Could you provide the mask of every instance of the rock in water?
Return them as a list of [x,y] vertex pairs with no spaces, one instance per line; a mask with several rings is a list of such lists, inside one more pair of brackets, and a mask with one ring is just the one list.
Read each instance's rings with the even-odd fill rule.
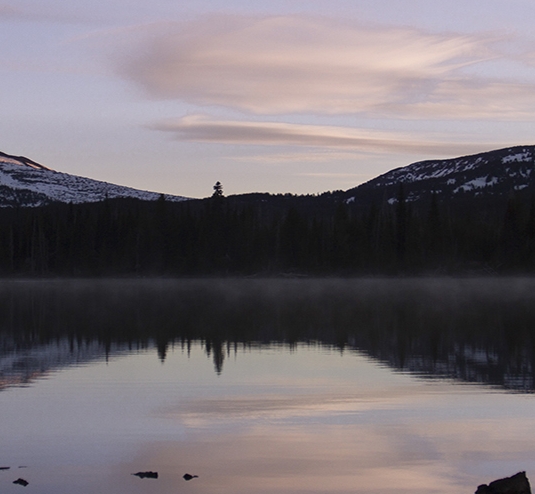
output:
[[183,476],[184,480],[188,481],[194,478],[198,478],[198,475],[192,475],[188,473],[187,473]]
[[520,472],[515,475],[510,477],[497,480],[492,482],[488,485],[484,484],[479,486],[477,489],[476,494],[531,494],[531,491],[529,481],[526,476],[525,472]]
[[14,481],[13,480],[13,484],[17,484],[25,487],[30,484],[29,483],[29,482],[24,479],[20,478]]
[[137,476],[142,479],[144,478],[157,479],[158,477],[158,472],[147,471],[145,472],[138,472],[131,475]]

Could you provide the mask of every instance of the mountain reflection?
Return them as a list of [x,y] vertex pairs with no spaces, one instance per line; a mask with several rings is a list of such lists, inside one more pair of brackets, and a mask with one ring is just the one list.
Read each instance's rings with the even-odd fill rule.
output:
[[303,343],[314,343],[348,352],[362,352],[395,369],[429,377],[450,378],[460,381],[487,384],[525,392],[535,391],[533,375],[535,348],[535,281],[530,279],[468,279],[270,280],[221,280],[5,281],[0,284],[0,387],[26,383],[53,370],[132,350],[156,347],[160,360],[165,361],[169,347],[179,345],[186,349],[200,342],[213,361],[216,373],[222,373],[226,356],[244,348],[280,345],[291,347]]

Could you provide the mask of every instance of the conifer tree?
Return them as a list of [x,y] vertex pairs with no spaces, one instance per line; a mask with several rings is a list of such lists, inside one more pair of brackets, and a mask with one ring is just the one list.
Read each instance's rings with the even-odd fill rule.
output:
[[403,185],[404,184],[400,183],[398,193],[396,211],[396,248],[397,260],[399,264],[403,264],[405,262],[407,235],[407,216],[405,196]]
[[224,197],[223,188],[221,182],[217,181],[213,187],[214,193],[213,191],[212,197],[215,198],[219,198]]

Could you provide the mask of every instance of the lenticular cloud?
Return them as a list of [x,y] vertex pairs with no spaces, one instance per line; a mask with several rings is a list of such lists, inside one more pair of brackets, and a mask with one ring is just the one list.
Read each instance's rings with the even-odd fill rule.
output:
[[139,84],[153,97],[186,101],[194,104],[217,105],[260,114],[286,114],[300,112],[331,114],[364,112],[382,114],[405,112],[412,106],[423,109],[450,80],[458,86],[464,82],[460,72],[466,66],[492,58],[488,40],[462,35],[433,34],[406,28],[365,27],[322,19],[292,16],[250,17],[228,16],[210,16],[190,23],[158,25],[121,67],[122,74]]
[[330,126],[294,124],[277,122],[262,122],[219,120],[203,115],[189,115],[178,119],[163,121],[152,126],[152,129],[173,133],[178,140],[245,145],[296,146],[347,149],[365,152],[416,152],[434,155],[447,155],[454,147],[460,152],[476,152],[479,148],[477,144],[455,143],[423,135],[397,132],[382,132],[375,130]]

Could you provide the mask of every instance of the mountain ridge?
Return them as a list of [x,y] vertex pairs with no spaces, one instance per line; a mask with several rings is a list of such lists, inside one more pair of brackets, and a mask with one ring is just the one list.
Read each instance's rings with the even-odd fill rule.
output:
[[415,202],[424,199],[430,200],[433,194],[443,201],[448,200],[476,198],[503,198],[510,194],[530,190],[535,186],[535,146],[531,145],[510,147],[448,159],[419,161],[403,167],[396,168],[358,186],[344,192],[346,202],[367,203],[373,199],[377,201],[380,195],[382,200],[392,204],[398,201],[401,183],[406,202]]
[[189,199],[185,197],[146,191],[70,174],[55,171],[23,156],[15,156],[0,152],[0,207],[38,207],[57,202],[78,204],[83,203],[99,202],[106,199],[131,198],[147,201],[154,201],[163,196],[167,201],[178,202]]
[[[326,192],[316,195],[271,194],[262,192],[229,196],[240,202],[249,203],[265,202],[279,205],[282,196],[289,195],[310,207],[321,208],[330,203],[335,204],[341,202],[357,207],[383,203],[396,204],[402,192],[405,202],[428,204],[433,196],[440,202],[451,202],[464,203],[475,199],[501,203],[513,194],[533,193],[535,186],[535,145],[510,147],[447,159],[419,161],[393,169],[346,191]],[[80,204],[101,201],[105,199],[132,198],[144,201],[154,201],[163,196],[169,202],[189,200],[185,197],[146,191],[56,171],[23,156],[15,156],[0,152],[0,207],[37,207],[56,202]]]
[[27,165],[33,168],[54,171],[49,168],[23,156],[15,156],[0,152],[0,161],[6,160]]

